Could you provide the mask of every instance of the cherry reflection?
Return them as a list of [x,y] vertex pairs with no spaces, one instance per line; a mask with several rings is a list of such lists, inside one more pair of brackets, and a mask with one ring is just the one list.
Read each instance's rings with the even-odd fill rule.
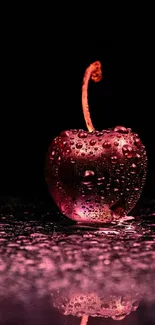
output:
[[[128,251],[128,242],[123,246],[122,238],[118,239],[119,235],[124,233],[122,229],[121,232],[112,229],[108,232],[106,228],[101,231],[87,231],[82,233],[81,229],[75,234],[72,233],[60,236],[57,244],[63,248],[61,261],[65,261],[70,260],[70,266],[66,270],[67,277],[70,273],[70,280],[64,289],[52,290],[52,305],[62,314],[66,316],[72,315],[79,318],[79,324],[84,325],[89,324],[90,317],[110,318],[114,320],[121,320],[137,310],[144,294],[142,286],[136,277],[136,273],[129,268],[130,264],[134,263],[132,256]],[[134,227],[128,226],[125,231],[129,231],[128,235],[134,237]],[[79,268],[75,271],[75,264],[78,263]],[[72,265],[73,260],[74,264]]]

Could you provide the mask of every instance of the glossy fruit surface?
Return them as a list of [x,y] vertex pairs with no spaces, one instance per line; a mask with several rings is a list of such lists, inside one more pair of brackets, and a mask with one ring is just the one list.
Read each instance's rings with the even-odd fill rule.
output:
[[121,215],[129,213],[131,209],[135,206],[139,198],[144,185],[146,176],[147,160],[145,149],[139,137],[129,129],[121,126],[115,127],[117,128],[100,131],[87,132],[83,130],[75,130],[63,131],[59,136],[55,138],[50,146],[47,154],[45,167],[46,179],[50,193],[61,212],[68,217],[78,222],[110,222]]

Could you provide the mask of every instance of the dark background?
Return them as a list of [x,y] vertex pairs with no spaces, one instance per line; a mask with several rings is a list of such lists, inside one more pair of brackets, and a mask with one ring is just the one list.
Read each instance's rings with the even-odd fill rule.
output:
[[139,135],[146,147],[149,161],[147,182],[142,195],[149,198],[154,196],[155,173],[154,168],[155,161],[154,154],[154,143],[153,92],[151,72],[150,51],[148,44],[141,45],[136,42],[119,42],[106,38],[95,39],[92,45],[92,39],[78,41],[71,37],[67,42],[66,38],[55,41],[45,34],[37,30],[30,31],[18,29],[16,32],[9,29],[6,45],[2,51],[4,55],[2,66],[4,70],[1,103],[1,158],[0,181],[0,195],[32,196],[48,197],[48,193],[44,178],[44,163],[47,150],[52,139],[65,129],[80,128],[86,128],[82,113],[81,98],[81,85],[84,72],[88,65],[96,60],[101,60],[103,68],[103,80],[96,84],[90,81],[89,92],[89,104],[94,125],[98,130],[119,125],[130,127]]

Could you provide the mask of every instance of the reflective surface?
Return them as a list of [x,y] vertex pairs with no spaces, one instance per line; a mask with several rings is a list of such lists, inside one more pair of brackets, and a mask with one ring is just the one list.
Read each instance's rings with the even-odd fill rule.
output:
[[21,324],[58,325],[80,325],[83,315],[89,316],[87,325],[114,324],[120,319],[120,324],[135,324],[140,325],[145,324],[150,325],[155,323],[155,201],[148,202],[137,212],[135,217],[125,219],[116,224],[109,225],[99,228],[77,226],[62,217],[52,207],[42,203],[35,205],[31,204],[27,205],[17,200],[1,198],[0,235],[0,324],[15,325]]

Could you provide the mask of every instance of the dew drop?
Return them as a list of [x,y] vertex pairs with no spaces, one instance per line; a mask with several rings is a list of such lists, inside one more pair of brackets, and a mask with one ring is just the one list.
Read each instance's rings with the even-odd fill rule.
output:
[[75,305],[75,308],[80,308],[81,306],[81,304],[79,303],[75,303],[74,307]]
[[96,140],[92,139],[90,142],[90,145],[93,146],[96,144]]
[[86,138],[88,134],[86,133],[88,132],[85,132],[81,131],[80,133],[79,131],[78,137],[81,138]]
[[102,181],[101,182],[105,180],[105,177],[98,177],[98,181]]
[[114,165],[115,164],[117,160],[117,156],[113,156],[111,157],[111,161]]
[[71,153],[71,149],[67,149],[66,152],[67,154]]
[[99,137],[103,136],[103,132],[98,132],[97,131],[96,136]]
[[130,158],[134,157],[133,156],[133,150],[131,146],[129,145],[124,145],[122,148],[123,153],[125,157]]
[[105,303],[101,305],[101,308],[104,309],[108,309],[109,308],[109,304]]
[[103,148],[110,148],[111,147],[111,143],[107,141],[105,141],[102,145]]
[[86,170],[84,173],[84,177],[94,176],[95,175],[94,171],[90,170]]
[[142,156],[138,153],[136,153],[136,158],[140,159],[141,157]]
[[118,140],[117,142],[116,140],[114,143],[115,146],[118,146],[119,144]]
[[78,142],[76,145],[77,150],[78,149],[81,149],[83,145],[81,144],[83,143]]
[[118,126],[114,128],[114,132],[124,133],[128,133],[128,129],[122,126]]
[[138,138],[134,138],[134,144],[139,147],[141,146],[141,140]]

